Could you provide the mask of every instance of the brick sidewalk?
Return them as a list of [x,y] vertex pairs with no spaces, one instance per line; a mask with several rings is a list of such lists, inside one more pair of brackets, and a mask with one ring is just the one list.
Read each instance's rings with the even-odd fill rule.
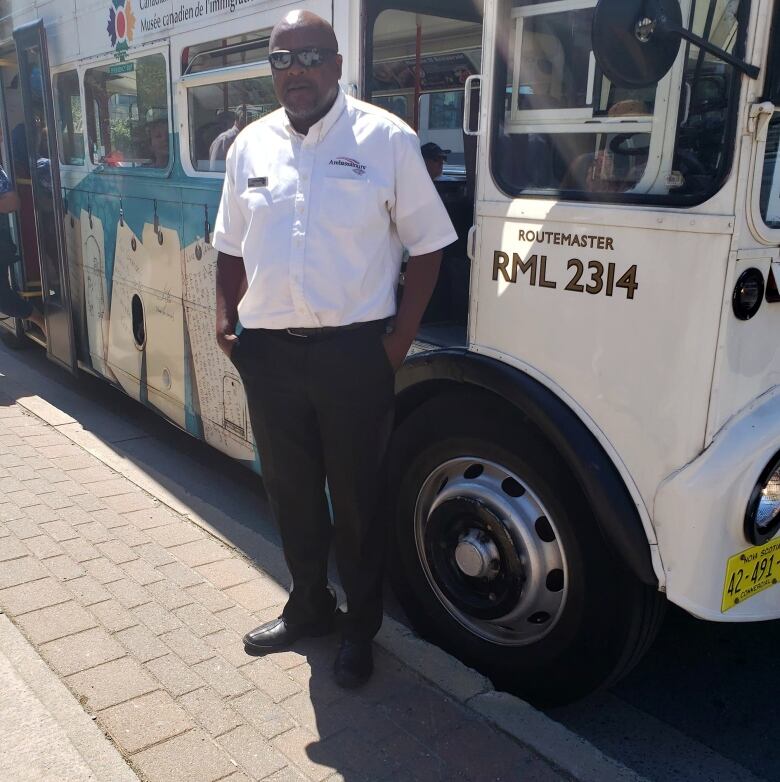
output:
[[330,679],[337,638],[300,642],[294,650],[256,658],[245,655],[240,636],[250,628],[279,614],[287,592],[275,581],[187,519],[180,516],[15,403],[0,396],[0,606],[96,720],[144,781],[326,780],[551,780],[563,778],[549,764],[448,698],[390,655],[377,650],[375,678],[357,694],[341,691]]

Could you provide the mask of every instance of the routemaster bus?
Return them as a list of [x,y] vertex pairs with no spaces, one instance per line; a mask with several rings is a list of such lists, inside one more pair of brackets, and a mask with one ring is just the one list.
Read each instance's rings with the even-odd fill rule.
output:
[[45,312],[46,335],[27,321],[2,320],[7,341],[40,343],[64,369],[98,375],[196,437],[261,473],[240,376],[215,343],[215,251],[210,242],[229,144],[244,125],[278,109],[267,59],[270,28],[292,7],[309,9],[333,22],[344,58],[343,90],[401,117],[449,157],[436,184],[460,237],[444,253],[440,278],[413,349],[398,374],[396,424],[388,466],[392,582],[415,629],[507,688],[540,704],[566,701],[613,682],[630,670],[651,643],[668,600],[706,621],[741,622],[780,618],[780,202],[780,4],[772,0],[297,0],[5,0],[0,3],[1,158],[22,203],[9,219],[20,259],[9,270],[13,286]]

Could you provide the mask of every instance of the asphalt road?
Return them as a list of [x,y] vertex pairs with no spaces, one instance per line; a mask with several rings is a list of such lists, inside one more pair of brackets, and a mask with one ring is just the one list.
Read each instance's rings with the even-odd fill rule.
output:
[[[778,714],[776,694],[780,689],[780,622],[734,625],[705,623],[672,606],[656,642],[639,666],[617,686],[569,706],[548,711],[549,715],[650,780],[741,782],[780,781],[780,743],[773,734]],[[40,395],[67,412],[68,400],[77,396],[91,400],[88,427],[96,432],[112,429],[116,449],[158,475],[184,486],[188,493],[199,495],[248,525],[261,526],[265,536],[279,540],[270,521],[252,510],[266,505],[257,478],[217,452],[196,441],[100,380],[85,375],[76,380],[48,362],[42,350],[9,351],[0,345],[0,373],[12,376],[15,370],[40,383]],[[116,438],[118,418],[127,430],[127,438]],[[390,599],[389,609],[395,616],[400,612]]]

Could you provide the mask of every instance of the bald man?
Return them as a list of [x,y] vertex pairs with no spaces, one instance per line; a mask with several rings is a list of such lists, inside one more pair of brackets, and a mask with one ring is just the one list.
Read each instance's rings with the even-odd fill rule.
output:
[[[292,11],[273,30],[269,46],[274,85],[281,109],[247,126],[237,137],[227,156],[225,183],[213,241],[218,250],[216,339],[242,376],[269,501],[281,531],[285,555],[294,583],[282,616],[245,634],[246,651],[255,655],[287,647],[300,638],[333,632],[337,601],[327,579],[328,556],[332,540],[348,610],[340,623],[343,637],[334,668],[337,683],[354,688],[366,682],[373,671],[372,640],[382,622],[382,575],[386,533],[379,507],[382,467],[394,415],[394,376],[410,346],[436,281],[443,247],[457,238],[422,160],[417,137],[409,127],[388,112],[346,96],[339,86],[343,62],[333,28],[323,19],[309,12]],[[397,310],[395,295],[404,249],[409,253],[403,299]],[[327,480],[333,512],[332,521],[325,489]]]

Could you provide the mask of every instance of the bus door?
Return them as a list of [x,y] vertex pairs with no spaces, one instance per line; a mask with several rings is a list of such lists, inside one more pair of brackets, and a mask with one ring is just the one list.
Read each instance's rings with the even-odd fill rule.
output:
[[467,243],[474,221],[474,185],[476,173],[476,138],[464,132],[464,111],[469,111],[465,88],[482,69],[482,2],[471,0],[426,0],[412,3],[407,0],[372,0],[367,4],[365,41],[366,67],[364,75],[365,99],[394,113],[416,130],[425,154],[438,155],[439,159],[428,160],[428,168],[458,235],[458,241],[444,250],[439,280],[424,315],[417,341],[440,346],[466,344],[469,306],[470,265]]
[[50,359],[75,373],[77,367],[63,226],[64,217],[56,141],[56,130],[45,31],[42,20],[17,28],[14,33],[19,65],[19,76],[24,114],[26,144],[33,200],[33,209],[47,332],[47,353]]

